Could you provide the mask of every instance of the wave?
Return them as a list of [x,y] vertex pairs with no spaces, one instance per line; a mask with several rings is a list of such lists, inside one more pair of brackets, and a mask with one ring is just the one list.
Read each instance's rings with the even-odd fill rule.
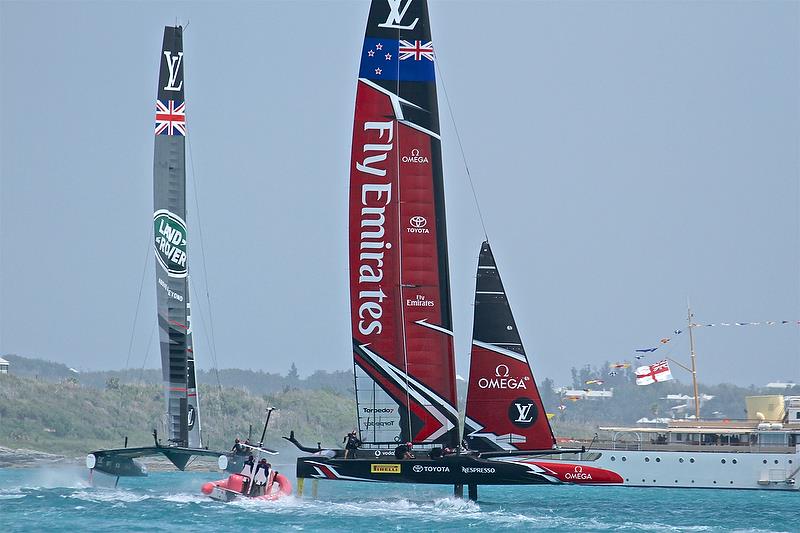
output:
[[177,503],[208,503],[212,501],[208,497],[197,494],[177,493],[175,494],[171,494],[160,497],[163,501]]
[[96,489],[94,490],[82,490],[61,497],[98,503],[99,502],[128,503],[132,503],[151,499],[151,495],[140,494],[134,493],[130,491],[118,489],[108,490],[110,489]]

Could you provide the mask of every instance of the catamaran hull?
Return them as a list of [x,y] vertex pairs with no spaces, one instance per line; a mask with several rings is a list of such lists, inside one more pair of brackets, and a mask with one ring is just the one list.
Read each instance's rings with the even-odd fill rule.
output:
[[800,491],[800,450],[794,453],[775,453],[753,452],[744,453],[708,452],[592,450],[587,456],[593,460],[583,460],[580,456],[572,455],[563,460],[547,458],[552,463],[588,465],[617,472],[623,479],[623,486],[642,487],[740,489]]
[[94,470],[115,476],[124,477],[140,477],[147,476],[147,466],[134,459],[162,455],[175,465],[182,472],[193,457],[217,457],[224,456],[224,453],[206,449],[179,447],[155,446],[137,447],[100,450],[89,453],[86,458],[86,467],[90,470]]
[[551,465],[549,461],[535,461],[506,458],[500,459],[487,459],[466,455],[456,455],[437,459],[426,459],[391,460],[382,458],[368,459],[346,459],[317,456],[297,458],[297,478],[377,482],[464,485],[525,485],[575,483],[611,484],[622,483],[622,478],[613,471],[581,465]]

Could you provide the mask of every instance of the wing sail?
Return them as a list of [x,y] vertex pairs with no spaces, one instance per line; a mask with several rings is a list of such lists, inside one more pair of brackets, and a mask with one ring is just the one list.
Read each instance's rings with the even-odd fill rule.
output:
[[362,441],[369,443],[415,442],[454,445],[458,438],[458,427],[441,152],[433,54],[427,7],[425,0],[374,0],[371,5],[362,51],[356,99],[350,178],[350,206],[349,225],[351,312],[358,419]]
[[186,209],[185,153],[186,117],[184,91],[184,61],[182,37],[182,27],[165,27],[160,62],[160,71],[156,107],[154,162],[154,247],[157,260],[156,281],[159,332],[167,407],[169,440],[174,444],[198,448],[202,446],[192,343],[189,291]]

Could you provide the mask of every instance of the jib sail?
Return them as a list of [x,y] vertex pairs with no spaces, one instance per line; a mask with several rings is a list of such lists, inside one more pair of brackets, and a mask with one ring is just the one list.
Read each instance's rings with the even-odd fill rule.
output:
[[483,451],[548,450],[554,448],[555,440],[544,409],[489,243],[483,242],[479,258],[475,296],[473,336],[465,418],[465,436],[471,449]]
[[190,316],[186,211],[185,154],[186,119],[184,93],[184,58],[182,42],[182,27],[165,27],[160,63],[160,72],[156,105],[154,168],[154,242],[156,263],[158,322],[167,409],[169,439],[172,443],[183,446],[201,447],[199,408],[196,385]]
[[361,438],[365,443],[384,444],[409,441],[453,446],[458,441],[458,422],[441,155],[433,46],[425,0],[372,0],[363,46],[357,89],[350,175],[349,235],[351,312],[358,419]]

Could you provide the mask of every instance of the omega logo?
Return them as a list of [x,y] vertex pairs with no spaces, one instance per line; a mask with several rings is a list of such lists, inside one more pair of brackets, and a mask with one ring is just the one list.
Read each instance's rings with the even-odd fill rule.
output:
[[401,157],[402,163],[418,163],[416,164],[425,163],[429,163],[428,157],[420,154],[420,150],[415,148],[416,149],[412,149],[410,156],[406,155]]

